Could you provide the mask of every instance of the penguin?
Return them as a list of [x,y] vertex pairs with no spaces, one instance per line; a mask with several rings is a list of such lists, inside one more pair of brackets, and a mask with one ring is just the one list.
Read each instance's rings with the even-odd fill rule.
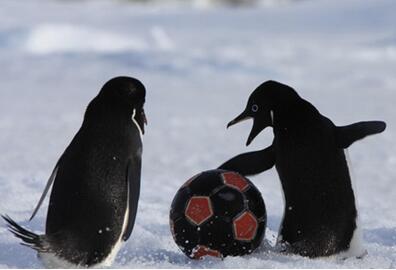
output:
[[81,127],[58,161],[49,179],[41,198],[30,219],[34,218],[52,184],[53,186],[50,197],[46,222],[45,234],[39,235],[25,229],[19,225],[8,216],[3,216],[11,232],[23,241],[22,244],[38,251],[38,256],[46,267],[65,268],[110,266],[119,249],[122,242],[127,241],[133,231],[138,204],[140,188],[142,145],[142,137],[146,120],[144,108],[146,90],[143,84],[138,80],[130,77],[116,77],[104,84],[99,93],[90,103],[87,107]]
[[337,126],[329,119],[321,114],[312,104],[300,97],[293,88],[275,81],[266,81],[256,88],[250,96],[244,111],[226,126],[229,127],[247,119],[253,119],[253,125],[246,144],[249,145],[258,134],[267,127],[272,127],[274,136],[272,145],[262,150],[241,154],[227,161],[218,168],[235,171],[245,176],[258,174],[275,166],[281,182],[285,201],[284,210],[284,216],[278,233],[277,246],[281,251],[311,258],[342,254],[348,257],[354,256],[359,257],[365,255],[366,251],[361,244],[358,223],[358,215],[353,188],[345,151],[351,144],[367,136],[383,132],[387,125],[381,121],[358,122],[347,126]]

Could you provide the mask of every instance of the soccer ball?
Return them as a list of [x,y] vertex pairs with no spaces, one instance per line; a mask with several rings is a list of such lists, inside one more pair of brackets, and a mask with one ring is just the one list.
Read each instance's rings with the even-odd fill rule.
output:
[[209,170],[196,175],[186,182],[178,191],[172,203],[170,214],[170,225],[173,238],[181,250],[189,257],[193,259],[199,259],[205,256],[211,256],[223,258],[227,256],[239,256],[251,253],[259,246],[264,236],[266,225],[266,211],[264,202],[258,189],[246,178],[235,172],[220,170]]

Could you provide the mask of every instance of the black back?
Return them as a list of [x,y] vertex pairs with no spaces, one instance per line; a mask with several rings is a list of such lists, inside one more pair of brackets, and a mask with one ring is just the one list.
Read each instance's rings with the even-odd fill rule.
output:
[[[111,83],[107,83],[99,94],[88,106],[82,126],[60,159],[56,176],[51,194],[46,225],[46,235],[53,251],[59,256],[73,263],[81,265],[92,265],[100,262],[108,256],[114,245],[120,238],[128,205],[131,214],[125,218],[133,224],[125,224],[130,231],[125,233],[129,236],[134,222],[139,194],[140,173],[142,145],[139,128],[131,119],[133,111],[142,109],[144,101],[133,95],[133,91],[127,91],[131,88],[128,83],[135,87],[136,83],[134,79],[121,77]],[[135,205],[130,205],[128,199],[128,192],[132,200]],[[129,179],[128,175],[135,175],[138,179]],[[136,170],[133,174],[127,170]]]

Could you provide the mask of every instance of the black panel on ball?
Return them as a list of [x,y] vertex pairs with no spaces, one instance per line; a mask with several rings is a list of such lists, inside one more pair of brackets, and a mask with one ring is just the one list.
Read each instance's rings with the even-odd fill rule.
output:
[[232,222],[232,218],[244,210],[244,198],[243,194],[239,191],[233,188],[225,186],[211,196],[211,198],[213,205],[215,215],[216,215],[229,222]]
[[191,196],[190,188],[188,186],[186,187],[182,187],[177,193],[177,197],[176,195],[174,199],[171,206],[170,217],[171,220],[176,220],[179,218],[184,216],[184,211],[189,200]]
[[204,172],[202,173],[189,184],[189,187],[193,195],[202,196],[210,196],[212,192],[223,185],[223,183],[217,172],[207,171],[209,172]]
[[174,226],[173,230],[174,234],[173,236],[176,243],[179,247],[183,247],[182,251],[186,254],[191,254],[193,249],[198,245],[199,241],[199,236],[197,232],[197,228],[195,226],[191,226],[189,222],[185,219],[181,218],[174,222],[173,226]]
[[248,199],[248,207],[251,212],[259,219],[266,218],[266,210],[264,202],[260,193],[254,186],[250,186],[252,187],[246,191],[245,194]]
[[213,216],[204,226],[200,227],[200,243],[211,248],[220,251],[223,255],[228,255],[230,246],[229,247],[229,242],[233,240],[233,235],[232,228],[229,223],[221,219],[217,216]]

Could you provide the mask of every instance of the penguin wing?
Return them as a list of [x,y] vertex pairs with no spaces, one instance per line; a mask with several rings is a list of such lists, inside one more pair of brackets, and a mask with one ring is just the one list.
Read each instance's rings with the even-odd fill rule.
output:
[[364,122],[360,122],[349,125],[348,126],[336,127],[336,142],[338,147],[343,148],[347,148],[353,143],[358,140],[362,139],[367,136],[376,134],[380,133],[384,131],[386,127],[386,123],[382,121],[366,121]]
[[130,160],[128,164],[127,173],[128,198],[128,218],[126,230],[123,234],[122,238],[124,241],[128,240],[132,232],[134,225],[138,206],[138,202],[140,193],[140,189],[141,167],[141,157],[135,157]]
[[44,190],[36,207],[34,210],[32,215],[29,220],[30,221],[34,218],[44,200],[48,192],[56,177],[58,170],[60,161],[62,157],[61,157],[57,163],[48,180]]
[[254,175],[265,171],[273,167],[275,163],[275,152],[272,145],[259,151],[250,152],[238,155],[232,158],[220,166],[218,169],[228,170],[237,172],[244,176]]

